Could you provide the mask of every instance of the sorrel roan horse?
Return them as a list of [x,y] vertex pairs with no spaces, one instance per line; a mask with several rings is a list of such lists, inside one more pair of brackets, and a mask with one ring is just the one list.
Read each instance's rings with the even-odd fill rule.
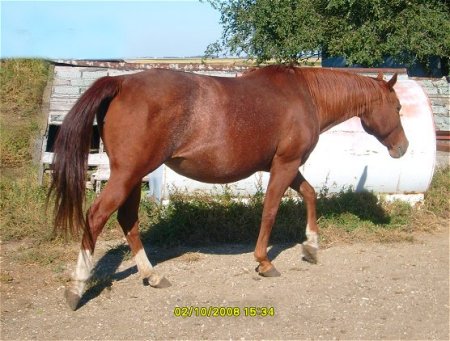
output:
[[[82,229],[84,233],[73,281],[66,291],[66,298],[71,308],[76,309],[92,268],[92,256],[97,238],[107,220],[114,211],[118,210],[118,219],[134,256],[140,275],[156,288],[171,284],[166,279],[155,272],[145,253],[138,231],[138,211],[142,178],[164,163],[177,172],[190,178],[209,183],[226,183],[245,178],[257,171],[270,171],[270,179],[266,193],[260,230],[254,254],[259,265],[256,270],[263,276],[280,276],[268,258],[267,248],[271,231],[282,196],[289,186],[299,192],[307,205],[307,239],[303,245],[303,258],[315,264],[318,245],[318,227],[316,221],[316,197],[314,189],[299,172],[299,167],[305,162],[317,143],[320,133],[354,116],[360,117],[365,130],[376,137],[388,150],[391,157],[398,158],[406,152],[408,145],[399,117],[400,104],[393,89],[397,74],[386,83],[380,74],[376,79],[336,70],[269,66],[245,74],[237,78],[220,78],[167,70],[152,70],[131,75],[100,78],[86,91],[66,116],[56,142],[52,190],[56,193],[55,228],[74,233]],[[89,209],[84,220],[83,208],[86,166],[94,117],[97,121],[110,160],[111,176],[105,188]]]

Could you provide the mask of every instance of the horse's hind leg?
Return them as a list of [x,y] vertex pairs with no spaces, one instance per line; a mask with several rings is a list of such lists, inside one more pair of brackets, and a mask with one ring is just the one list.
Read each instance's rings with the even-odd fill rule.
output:
[[318,229],[316,211],[316,194],[314,189],[305,179],[299,171],[295,178],[290,187],[300,193],[304,200],[306,206],[307,214],[307,219],[306,234],[307,240],[303,243],[302,248],[303,256],[302,254],[302,259],[311,263],[317,263],[317,253],[319,245],[318,242]]
[[146,253],[140,238],[138,227],[138,213],[141,190],[140,183],[133,188],[133,189],[124,203],[119,207],[118,214],[118,220],[120,225],[123,230],[135,260],[139,272],[142,279],[148,282],[151,286],[160,288],[170,286],[170,282],[165,278],[160,276],[154,271]]
[[110,179],[98,198],[94,202],[87,212],[87,226],[82,238],[81,249],[79,253],[78,259],[71,283],[66,289],[65,295],[68,304],[72,310],[76,310],[79,302],[84,291],[87,281],[90,277],[93,266],[93,254],[97,238],[111,214],[126,200],[131,189],[127,184],[124,178],[116,177],[112,174]]

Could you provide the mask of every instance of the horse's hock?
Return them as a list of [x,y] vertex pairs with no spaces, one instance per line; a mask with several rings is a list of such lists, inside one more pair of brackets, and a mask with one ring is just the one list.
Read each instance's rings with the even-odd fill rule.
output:
[[[392,159],[381,144],[373,137],[365,133],[358,118],[354,118],[337,126],[321,135],[318,145],[302,169],[304,176],[318,191],[325,188],[330,192],[337,192],[345,188],[353,188],[358,191],[367,190],[382,194],[394,194],[413,201],[421,200],[431,181],[435,166],[436,154],[436,144],[435,123],[438,130],[449,132],[448,95],[448,83],[444,80],[409,80],[403,69],[395,88],[402,106],[401,117],[402,123],[410,143],[408,153],[402,159]],[[55,65],[53,82],[51,88],[48,122],[42,148],[41,160],[44,170],[48,169],[53,159],[52,149],[56,134],[65,116],[82,93],[98,78],[139,72],[146,68],[161,67],[179,69],[183,71],[226,77],[237,77],[246,67],[220,66],[207,66],[200,64],[142,64],[90,62],[81,62],[83,65],[59,64]],[[167,199],[171,190],[201,190],[216,193],[224,190],[223,186],[202,183],[182,177],[164,165],[143,179],[149,181],[150,193],[158,199]],[[109,162],[100,138],[96,122],[94,122],[90,153],[88,160],[90,171],[89,183],[99,189],[99,184],[109,179]],[[265,173],[258,173],[248,178],[229,185],[226,190],[239,195],[250,195],[267,186],[269,176]],[[349,69],[355,72],[375,76],[379,69]],[[386,78],[390,78],[393,72],[398,70],[384,70]]]

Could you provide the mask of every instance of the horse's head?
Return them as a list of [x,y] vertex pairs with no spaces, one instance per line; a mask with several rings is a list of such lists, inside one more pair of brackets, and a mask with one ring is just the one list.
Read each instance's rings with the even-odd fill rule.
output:
[[376,137],[383,145],[387,147],[391,157],[396,158],[400,158],[406,153],[409,143],[406,137],[401,123],[399,114],[401,106],[393,87],[397,80],[397,73],[387,82],[383,80],[383,76],[380,72],[376,81],[380,82],[381,89],[384,93],[381,97],[372,103],[371,109],[361,115],[362,126],[366,132]]

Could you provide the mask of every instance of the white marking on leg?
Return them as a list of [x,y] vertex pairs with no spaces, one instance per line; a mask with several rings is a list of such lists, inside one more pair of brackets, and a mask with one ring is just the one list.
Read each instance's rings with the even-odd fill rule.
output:
[[148,258],[144,249],[142,247],[136,254],[134,258],[139,272],[141,276],[141,277],[145,277],[149,276],[152,272],[153,267]]
[[304,244],[307,244],[313,247],[318,249],[319,247],[318,239],[318,235],[315,231],[311,231],[311,230],[308,224],[306,228],[306,233],[307,241],[304,242]]
[[73,273],[73,280],[72,291],[80,296],[82,295],[85,287],[86,281],[91,277],[91,271],[93,267],[93,261],[91,252],[88,250],[83,250],[83,249],[79,252],[76,269]]
[[149,260],[148,259],[144,249],[142,248],[136,253],[135,257],[135,261],[138,268],[140,275],[143,280],[148,280],[148,284],[153,287],[160,287],[158,288],[166,287],[171,285],[169,281],[155,272]]

